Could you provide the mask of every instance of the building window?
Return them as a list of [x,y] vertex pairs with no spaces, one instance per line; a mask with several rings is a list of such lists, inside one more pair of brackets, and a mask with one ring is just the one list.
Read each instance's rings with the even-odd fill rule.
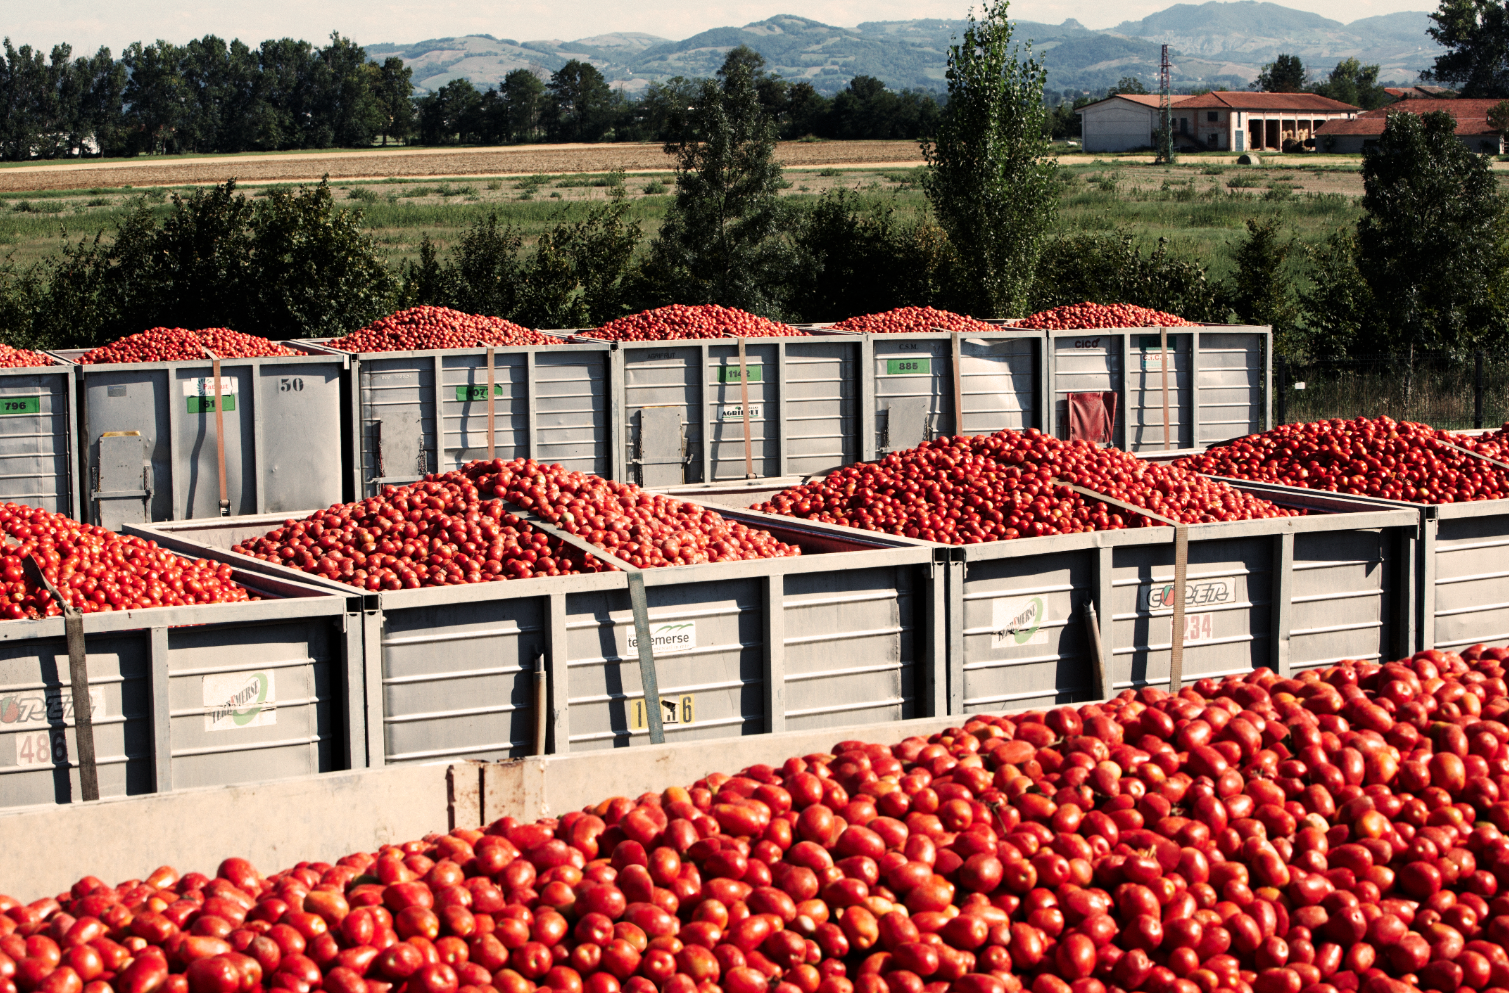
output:
[[1189,134],[1189,126],[1188,118],[1184,118],[1180,117],[1180,134]]
[[1216,111],[1207,111],[1207,121],[1211,123],[1215,123],[1219,121],[1219,113]]
[[1209,147],[1213,149],[1217,147],[1218,137],[1216,133],[1213,132],[1208,134],[1207,138]]

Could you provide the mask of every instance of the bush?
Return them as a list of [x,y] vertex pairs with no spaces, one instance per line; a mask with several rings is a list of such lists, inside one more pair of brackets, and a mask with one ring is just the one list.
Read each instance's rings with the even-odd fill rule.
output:
[[1180,315],[1194,321],[1219,321],[1227,317],[1214,286],[1208,282],[1206,270],[1197,263],[1169,255],[1166,238],[1150,254],[1144,254],[1129,232],[1121,231],[1114,235],[1077,234],[1049,242],[1039,263],[1032,291],[1032,310],[1037,311],[1080,302],[1109,303],[1130,303]]

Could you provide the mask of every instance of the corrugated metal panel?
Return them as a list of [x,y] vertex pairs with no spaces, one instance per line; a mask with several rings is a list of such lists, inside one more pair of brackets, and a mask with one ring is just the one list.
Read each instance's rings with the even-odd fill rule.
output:
[[928,440],[952,429],[947,415],[952,398],[951,342],[946,338],[923,338],[872,336],[872,347],[877,417],[875,446],[879,454],[911,446],[896,441],[896,426],[889,424],[885,413],[893,401],[912,399],[925,403],[926,417],[922,437]]
[[[54,643],[32,641],[0,642],[0,807],[80,801],[69,664],[70,661],[60,638]],[[117,635],[92,637],[88,642],[89,677],[100,797],[148,793],[154,790],[148,653],[140,636]]]
[[1332,531],[1296,535],[1291,583],[1289,653],[1295,670],[1329,664],[1344,659],[1383,659],[1393,641],[1392,587],[1388,580],[1386,558],[1390,537],[1380,531]]
[[[744,425],[737,345],[720,342],[709,344],[706,381],[711,387],[706,414],[712,433],[710,451],[713,481],[745,478],[744,443]],[[777,343],[756,344],[752,341],[746,343],[745,363],[749,374],[748,393],[750,408],[749,421],[753,472],[758,476],[780,476],[780,451],[782,427],[779,414],[780,394],[778,348]]]
[[696,412],[702,410],[703,385],[701,372],[703,345],[679,345],[668,343],[651,347],[623,348],[624,382],[624,417],[628,421],[626,463],[630,464],[638,457],[640,446],[640,411],[647,407],[672,407],[681,408],[688,460],[683,482],[702,482],[702,423]]
[[1000,339],[961,338],[960,347],[961,392],[963,403],[963,433],[969,435],[986,434],[1005,429],[1020,430],[1037,425],[1038,341],[1028,338]]
[[[1162,353],[1159,334],[1133,334],[1129,337],[1129,361],[1131,365],[1127,393],[1128,448],[1133,451],[1164,446]],[[1188,413],[1192,399],[1190,388],[1190,352],[1194,335],[1171,332],[1167,335],[1170,364],[1168,377],[1169,435],[1174,448],[1191,447],[1192,427]]]
[[859,459],[858,379],[860,342],[820,342],[790,341],[785,343],[785,377],[783,385],[787,414],[782,424],[787,457],[786,473],[806,475],[853,463]]
[[1509,514],[1443,518],[1435,522],[1438,529],[1434,543],[1434,587],[1425,600],[1434,612],[1434,648],[1459,648],[1476,643],[1501,643],[1509,639]]
[[965,712],[1000,711],[1025,707],[1042,707],[1089,698],[1093,693],[1091,675],[1094,662],[1080,615],[1084,601],[1093,593],[1093,549],[1003,558],[968,563],[962,610],[964,704]]
[[[1122,392],[1121,354],[1122,335],[1109,333],[1101,334],[1087,333],[1053,338],[1055,372],[1052,392],[1058,437],[1068,438],[1068,394],[1082,392]],[[1119,438],[1125,426],[1126,414],[1123,402],[1118,404],[1113,436]]]
[[541,461],[560,464],[570,469],[606,476],[610,474],[608,463],[609,447],[607,351],[581,352],[558,352],[542,349],[534,353],[533,405],[537,439],[535,457]]
[[[442,453],[439,462],[441,471],[458,468],[473,460],[487,457],[487,379],[486,360],[471,354],[449,355],[441,353],[442,382],[439,396],[444,428]],[[529,433],[529,409],[528,356],[521,352],[494,353],[494,442],[498,459],[509,460],[528,455]]]
[[65,370],[24,369],[0,371],[0,502],[11,502],[67,514],[75,513],[70,492],[70,451],[72,440],[69,419],[69,373]]
[[1225,333],[1201,332],[1198,380],[1200,393],[1199,446],[1211,445],[1261,431],[1263,410],[1263,375],[1262,336],[1250,333]]
[[532,663],[546,649],[542,598],[526,597],[388,611],[382,638],[382,711],[387,762],[422,762],[457,756],[482,759],[496,759],[527,754],[532,743],[533,716]]
[[[683,695],[694,696],[693,722],[666,723],[666,741],[674,742],[735,736],[763,731],[763,671],[762,596],[759,581],[752,579],[650,587],[647,591],[652,636],[673,628],[691,635],[687,649],[656,652],[656,673],[662,703],[677,705]],[[576,594],[569,598],[567,630],[571,751],[649,743],[637,653],[629,646],[634,627],[631,611],[614,607],[628,599],[623,592]]]
[[[1274,538],[1266,536],[1201,541],[1192,534],[1189,549],[1183,671],[1186,680],[1250,670],[1258,665],[1266,665],[1271,653]],[[1115,690],[1130,686],[1167,685],[1172,634],[1172,600],[1164,598],[1173,578],[1172,542],[1117,548],[1113,560],[1112,603],[1113,609],[1112,678]]]
[[783,606],[786,730],[795,730],[904,719],[916,716],[916,603],[910,567],[891,567],[863,570],[786,575]]
[[[375,493],[384,485],[410,482],[435,469],[437,413],[434,408],[435,370],[433,361],[410,358],[388,358],[363,356],[360,365],[360,390],[363,479],[367,482],[366,496]],[[386,442],[390,442],[398,424],[417,423],[420,458],[414,465],[388,465],[379,452]]]

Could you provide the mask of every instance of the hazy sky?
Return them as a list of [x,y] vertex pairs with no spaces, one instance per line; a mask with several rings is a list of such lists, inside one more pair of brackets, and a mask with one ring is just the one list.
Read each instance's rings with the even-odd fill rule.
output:
[[[712,27],[744,24],[787,12],[847,27],[863,21],[963,17],[972,0],[732,0],[711,4],[695,0],[575,0],[200,0],[0,0],[0,31],[18,45],[26,43],[45,48],[64,40],[80,51],[107,45],[117,52],[130,41],[163,38],[179,43],[209,33],[254,43],[286,35],[318,41],[335,29],[361,43],[404,42],[474,33],[521,40],[559,38],[567,40],[614,31],[637,31],[678,39]],[[1174,0],[1015,0],[1012,16],[1056,23],[1072,16],[1091,28],[1104,28],[1166,8]],[[1397,11],[1430,9],[1435,5],[1421,0],[1286,0],[1285,5],[1344,21]]]

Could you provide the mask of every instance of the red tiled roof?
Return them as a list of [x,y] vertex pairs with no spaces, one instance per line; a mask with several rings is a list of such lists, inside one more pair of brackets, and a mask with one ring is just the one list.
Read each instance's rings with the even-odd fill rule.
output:
[[1409,87],[1384,87],[1386,93],[1398,99],[1415,98],[1452,98],[1457,92],[1447,87],[1422,85]]
[[1357,112],[1359,108],[1312,93],[1278,93],[1235,91],[1215,91],[1198,96],[1188,98],[1180,102],[1181,109],[1226,109],[1261,112],[1268,111],[1305,111],[1325,113],[1338,113]]
[[1317,135],[1361,135],[1376,136],[1382,134],[1389,114],[1396,113],[1422,114],[1437,111],[1444,111],[1456,119],[1455,133],[1459,135],[1493,135],[1497,131],[1487,121],[1487,111],[1501,101],[1493,99],[1468,99],[1452,98],[1444,99],[1412,98],[1389,106],[1366,112],[1349,121],[1338,120],[1330,121],[1317,130]]
[[[1160,97],[1155,94],[1117,94],[1080,108],[1081,111],[1111,100],[1119,99],[1128,101],[1156,109],[1160,106]],[[1177,104],[1181,98],[1175,97],[1173,102]]]

